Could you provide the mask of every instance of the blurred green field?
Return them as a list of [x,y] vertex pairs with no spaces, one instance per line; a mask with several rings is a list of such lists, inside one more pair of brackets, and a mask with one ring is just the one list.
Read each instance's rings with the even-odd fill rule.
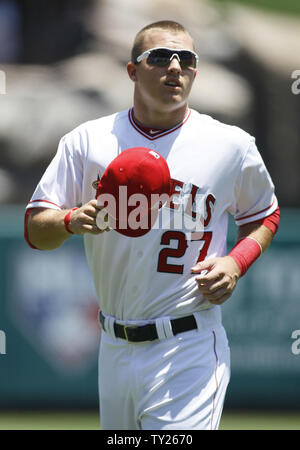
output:
[[287,14],[300,14],[300,4],[299,0],[229,0],[213,0],[221,3],[226,4],[231,2],[240,4],[241,5],[250,6],[265,10],[269,10],[275,12]]
[[[0,412],[0,430],[100,430],[98,412],[46,412]],[[289,412],[285,411],[279,412],[246,412],[242,411],[240,412],[228,412],[224,413],[220,426],[220,430],[300,430],[300,412]]]

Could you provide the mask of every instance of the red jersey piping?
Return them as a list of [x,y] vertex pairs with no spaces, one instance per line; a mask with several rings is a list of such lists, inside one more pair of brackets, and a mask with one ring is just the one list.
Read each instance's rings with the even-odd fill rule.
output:
[[274,203],[274,200],[268,207],[262,210],[247,216],[240,217],[235,219],[236,221],[245,220],[243,219],[248,219],[248,218],[256,216],[266,211],[272,207]]
[[133,108],[130,108],[128,112],[128,116],[130,124],[132,125],[134,129],[148,139],[152,141],[165,136],[175,131],[181,127],[186,123],[189,118],[191,114],[191,110],[189,109],[186,117],[184,120],[174,127],[169,129],[165,129],[158,132],[153,136],[142,130],[134,119]]
[[[53,205],[59,208],[60,209],[62,208],[58,205],[50,201],[42,199],[37,199],[35,200],[29,201],[28,205],[29,204],[30,204],[38,202],[45,202]],[[32,207],[34,207],[33,205]]]

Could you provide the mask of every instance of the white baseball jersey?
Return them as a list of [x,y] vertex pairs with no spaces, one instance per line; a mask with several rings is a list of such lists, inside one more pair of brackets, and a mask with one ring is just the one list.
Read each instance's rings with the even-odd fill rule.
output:
[[160,211],[161,216],[169,210],[169,217],[193,218],[194,209],[180,200],[189,194],[193,198],[199,193],[203,199],[203,233],[187,233],[183,226],[172,228],[163,227],[154,228],[142,237],[130,238],[122,235],[113,230],[99,235],[85,234],[84,239],[87,259],[92,272],[99,301],[103,313],[122,320],[149,319],[165,316],[175,317],[189,314],[212,306],[199,292],[191,268],[200,260],[227,254],[226,246],[228,214],[233,214],[237,226],[263,218],[274,212],[278,205],[271,178],[256,147],[254,138],[240,128],[223,124],[206,115],[190,110],[184,121],[171,129],[146,133],[135,123],[132,109],[81,124],[61,139],[57,153],[39,183],[27,208],[42,207],[57,209],[71,208],[95,198],[96,191],[92,184],[100,176],[111,161],[123,150],[133,147],[146,147],[154,150],[165,158],[169,167],[173,185],[173,202]]

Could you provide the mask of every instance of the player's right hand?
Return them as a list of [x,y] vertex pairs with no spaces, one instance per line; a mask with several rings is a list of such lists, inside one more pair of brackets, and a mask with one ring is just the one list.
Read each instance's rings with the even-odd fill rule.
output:
[[[81,235],[85,233],[90,233],[95,235],[103,233],[105,231],[110,231],[108,220],[108,214],[104,218],[104,225],[102,229],[99,229],[96,223],[96,217],[99,212],[103,207],[97,205],[97,200],[93,199],[76,210],[72,211],[70,221],[68,227],[71,231],[75,234]],[[104,226],[107,221],[107,227]]]
[[202,295],[213,304],[219,305],[225,302],[232,294],[235,288],[240,275],[240,270],[237,264],[233,258],[229,256],[209,258],[196,264],[196,266],[192,267],[191,272],[199,275],[195,278],[198,285],[198,288]]

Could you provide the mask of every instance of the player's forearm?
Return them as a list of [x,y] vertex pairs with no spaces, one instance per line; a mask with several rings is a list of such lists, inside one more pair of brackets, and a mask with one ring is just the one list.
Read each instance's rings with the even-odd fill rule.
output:
[[227,255],[233,259],[239,268],[239,276],[243,276],[254,262],[255,262],[268,247],[272,241],[274,234],[269,228],[264,225],[257,223],[250,223],[239,227],[238,231],[237,242],[233,249]]
[[271,243],[273,239],[274,235],[270,229],[263,225],[255,223],[250,223],[239,227],[237,235],[237,241],[247,237],[254,239],[258,242],[261,247],[262,253],[268,248]]
[[64,219],[67,212],[66,210],[60,211],[49,209],[42,210],[38,209],[32,211],[29,217],[27,225],[27,230],[29,242],[38,249],[43,250],[51,250],[59,247],[72,235],[65,229]]
[[[97,214],[103,208],[97,205],[97,201],[93,199],[79,208],[74,208],[72,210],[58,210],[38,208],[33,210],[30,215],[27,226],[27,234],[29,242],[35,247],[42,250],[51,250],[58,247],[73,234],[82,235],[86,233],[97,235],[110,230],[107,215],[104,217],[103,228],[99,229],[96,222]],[[65,221],[66,215],[71,211],[68,222]]]

